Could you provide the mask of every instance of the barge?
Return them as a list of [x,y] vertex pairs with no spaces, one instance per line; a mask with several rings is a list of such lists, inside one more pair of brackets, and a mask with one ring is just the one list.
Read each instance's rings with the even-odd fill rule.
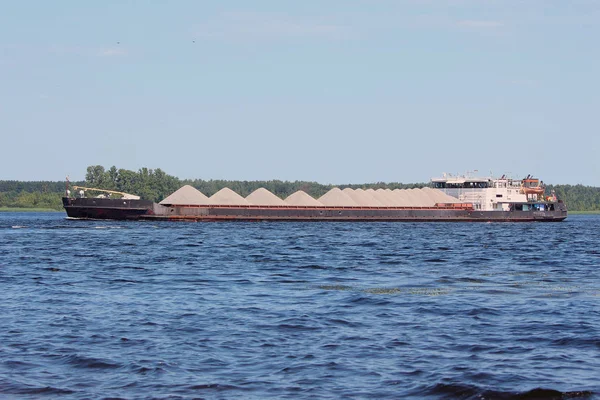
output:
[[[154,202],[120,192],[90,188],[79,188],[79,197],[70,195],[69,189],[62,202],[68,217],[83,219],[202,221],[324,221],[479,222],[495,221],[510,222],[542,221],[547,222],[563,221],[567,216],[567,206],[553,194],[546,196],[544,184],[530,176],[521,180],[512,180],[503,176],[497,179],[462,176],[445,176],[431,180],[431,187],[422,189],[396,190],[383,189],[373,190],[333,189],[319,199],[315,199],[300,191],[283,200],[262,188],[245,198],[225,188],[209,198],[190,186],[185,186],[159,203]],[[94,190],[106,193],[95,197],[86,197],[85,192]]]

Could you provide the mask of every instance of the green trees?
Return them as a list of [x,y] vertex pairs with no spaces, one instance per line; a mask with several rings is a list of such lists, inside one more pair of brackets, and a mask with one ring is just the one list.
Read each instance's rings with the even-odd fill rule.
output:
[[[62,204],[61,197],[64,196],[65,188],[65,181],[54,182],[48,181],[31,181],[27,182],[19,181],[0,181],[0,207],[31,208],[45,208],[58,210],[62,209]],[[84,182],[78,182],[75,184],[81,184]]]
[[59,210],[62,209],[62,203],[61,198],[63,195],[63,191],[54,193],[37,191],[30,192],[24,190],[20,191],[0,192],[0,207],[29,208],[43,208]]
[[160,169],[155,169],[141,168],[137,172],[124,169],[118,169],[114,166],[110,167],[107,171],[103,166],[97,165],[87,167],[86,179],[85,186],[103,189],[112,190],[138,195],[143,198],[157,202],[163,199],[176,190],[181,186],[180,179],[169,175]]
[[600,211],[600,187],[582,186],[584,185],[547,185],[547,193],[551,193],[553,189],[556,193],[557,197],[565,202],[569,210],[574,211]]
[[94,187],[106,189],[111,189],[105,186],[110,184],[108,175],[105,171],[104,167],[99,165],[93,166],[88,166],[86,176],[86,183],[91,186]]

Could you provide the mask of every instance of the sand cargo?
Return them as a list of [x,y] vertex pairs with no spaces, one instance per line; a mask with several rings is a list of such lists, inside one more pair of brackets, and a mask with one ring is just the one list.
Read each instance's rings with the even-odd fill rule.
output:
[[[121,193],[122,198],[88,197],[80,191],[80,197],[71,197],[68,190],[62,204],[70,218],[214,221],[232,220],[251,221],[471,221],[563,221],[567,216],[567,206],[552,193],[548,196],[539,180],[528,177],[522,180],[484,178],[444,176],[443,178],[432,179],[431,187],[407,189],[371,189],[333,188],[317,199],[302,191],[298,191],[283,199],[263,188],[259,188],[245,198],[228,188],[224,188],[209,197],[189,185],[184,186],[167,197],[158,204]],[[84,188],[90,190],[103,190]]]

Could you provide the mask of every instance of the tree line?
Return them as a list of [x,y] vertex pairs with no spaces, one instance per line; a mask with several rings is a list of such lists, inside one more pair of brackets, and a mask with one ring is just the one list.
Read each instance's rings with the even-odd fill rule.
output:
[[[87,166],[85,181],[71,182],[71,185],[99,188],[139,195],[141,198],[158,202],[184,185],[191,185],[209,197],[226,186],[245,197],[262,186],[283,199],[298,190],[302,190],[314,197],[319,197],[335,186],[306,181],[282,181],[278,180],[252,181],[181,179],[166,173],[160,169],[141,168],[137,171],[118,169],[114,166],[107,169],[100,165]],[[0,207],[39,208],[62,209],[62,200],[66,189],[64,181],[0,181]],[[600,188],[580,185],[547,185],[547,192],[555,191],[559,199],[563,200],[571,211],[600,211]],[[424,183],[406,183],[394,182],[390,183],[378,182],[377,183],[334,185],[343,189],[347,187],[355,189],[382,188],[397,189],[420,188],[428,185]]]
[[570,211],[600,211],[600,187],[585,186],[580,184],[576,185],[570,185],[547,185],[546,188],[547,193],[551,193],[552,190],[554,190],[558,198],[564,201]]
[[[43,208],[60,210],[62,207],[61,197],[65,194],[65,181],[0,181],[0,207],[29,208]],[[82,184],[85,182],[76,182],[76,184]]]

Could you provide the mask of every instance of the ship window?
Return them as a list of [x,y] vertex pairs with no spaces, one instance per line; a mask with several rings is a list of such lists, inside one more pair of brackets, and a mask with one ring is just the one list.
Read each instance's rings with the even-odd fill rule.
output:
[[502,198],[504,196],[501,194],[496,194],[497,199],[498,198]]

